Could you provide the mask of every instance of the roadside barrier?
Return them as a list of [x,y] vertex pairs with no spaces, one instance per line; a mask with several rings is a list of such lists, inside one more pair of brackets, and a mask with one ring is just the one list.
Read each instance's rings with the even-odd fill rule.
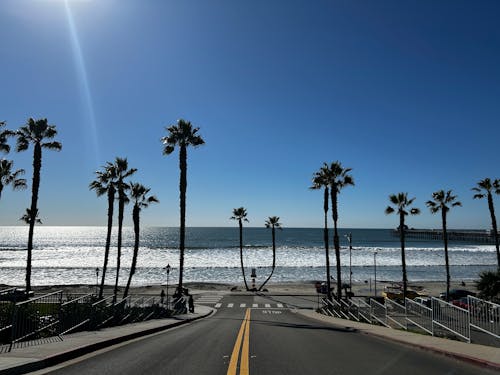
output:
[[[40,342],[44,339],[52,338],[63,340],[64,335],[84,330],[95,330],[107,327],[171,316],[175,313],[166,307],[170,304],[164,304],[159,297],[141,297],[133,299],[130,295],[126,298],[119,300],[114,295],[108,296],[100,300],[93,294],[79,295],[67,295],[63,302],[63,292],[59,291],[18,302],[8,296],[13,292],[13,288],[0,291],[0,308],[0,352],[11,351],[15,345],[22,342],[22,346]],[[185,310],[185,304],[175,301],[179,307],[184,306]],[[181,296],[180,301],[185,301]]]
[[389,299],[385,299],[383,304],[372,298],[367,298],[367,302],[361,298],[354,298],[340,301],[334,300],[330,301],[325,298],[319,311],[326,315],[358,321],[364,321],[369,323],[382,325],[387,327],[408,330],[418,330],[433,336],[447,336],[452,335],[469,343],[471,342],[471,329],[478,330],[497,339],[500,339],[500,305],[468,295],[466,304],[461,300],[461,307],[431,296],[428,302],[430,307],[407,298],[404,305]]

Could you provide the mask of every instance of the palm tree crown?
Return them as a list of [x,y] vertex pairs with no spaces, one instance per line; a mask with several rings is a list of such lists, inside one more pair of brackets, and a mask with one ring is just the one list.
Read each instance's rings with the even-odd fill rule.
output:
[[154,196],[150,196],[148,195],[151,189],[147,188],[143,185],[139,183],[134,183],[130,182],[130,197],[134,203],[134,207],[138,207],[139,210],[148,207],[152,203],[157,203],[160,201]]
[[39,119],[37,120],[30,118],[25,126],[20,127],[16,133],[17,137],[16,151],[19,152],[27,150],[30,143],[34,145],[39,145],[43,148],[51,150],[60,151],[62,148],[62,144],[56,141],[44,142],[44,140],[51,140],[57,135],[57,131],[55,125],[49,125],[47,119]]
[[451,190],[446,191],[440,190],[433,193],[432,196],[433,200],[426,201],[426,205],[430,208],[431,213],[436,213],[442,210],[443,211],[448,212],[450,209],[450,207],[462,206],[461,202],[457,201],[457,196],[453,195]]
[[200,128],[193,128],[191,122],[181,119],[177,120],[177,125],[173,125],[166,127],[168,134],[167,136],[161,138],[161,140],[164,145],[163,154],[168,155],[174,151],[176,146],[183,147],[192,146],[196,147],[204,144],[205,143],[201,136],[197,134]]
[[268,218],[265,223],[266,228],[278,228],[282,229],[281,227],[281,223],[279,222],[280,218],[276,216],[272,216]]
[[13,160],[0,159],[0,197],[1,199],[2,192],[4,187],[10,185],[13,190],[17,190],[24,189],[27,187],[26,179],[20,177],[26,172],[22,169],[18,169],[20,170],[13,171]]
[[0,148],[0,152],[9,153],[10,151],[10,146],[7,142],[8,137],[16,134],[15,133],[15,132],[8,130],[1,130],[1,128],[5,126],[6,125],[5,121],[0,121]]
[[243,221],[248,222],[247,216],[247,212],[245,208],[244,207],[241,207],[233,209],[233,215],[230,219],[239,221]]
[[500,194],[500,180],[496,178],[493,182],[490,178],[486,178],[478,182],[476,186],[471,189],[477,193],[472,198],[477,199],[487,198],[488,206],[490,214],[492,226],[493,237],[494,237],[497,256],[497,266],[500,271],[500,247],[497,224],[496,220],[494,204],[493,199],[493,194]]

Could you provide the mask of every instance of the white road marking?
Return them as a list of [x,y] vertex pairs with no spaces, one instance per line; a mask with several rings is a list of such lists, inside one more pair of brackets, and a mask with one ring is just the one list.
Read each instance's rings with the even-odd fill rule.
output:
[[234,304],[232,303],[230,303],[226,306],[229,308],[233,308]]
[[258,308],[258,304],[253,304],[252,307],[254,308]]
[[283,308],[283,304],[279,303],[277,305],[278,308]]
[[223,305],[221,303],[217,303],[214,307],[217,308],[219,308]]
[[242,308],[246,307],[246,303],[241,303],[240,306]]
[[265,304],[265,305],[266,308],[270,308],[272,306],[269,304]]

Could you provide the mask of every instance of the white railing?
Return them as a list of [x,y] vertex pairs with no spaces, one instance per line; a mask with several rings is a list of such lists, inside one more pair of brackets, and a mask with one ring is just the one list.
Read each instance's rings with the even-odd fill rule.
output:
[[500,305],[487,301],[472,296],[468,296],[468,307],[470,314],[470,323],[473,327],[494,337],[500,339]]
[[416,326],[428,333],[434,336],[433,327],[432,310],[431,308],[407,298],[406,298],[405,302],[406,310],[406,320]]
[[376,320],[376,321],[385,326],[390,327],[387,323],[387,313],[386,306],[381,304],[375,300],[374,299],[370,299],[371,315],[372,319]]
[[360,298],[356,298],[351,300],[353,304],[357,306],[358,315],[359,321],[363,320],[367,322],[371,322],[371,308],[370,304],[364,301],[364,300]]
[[406,310],[405,306],[401,305],[390,299],[386,299],[385,304],[387,317],[387,321],[389,324],[389,321],[397,325],[397,326],[406,330],[407,328],[406,314]]
[[438,298],[432,297],[431,302],[433,314],[433,324],[445,329],[461,337],[470,343],[470,316],[469,311],[453,305]]

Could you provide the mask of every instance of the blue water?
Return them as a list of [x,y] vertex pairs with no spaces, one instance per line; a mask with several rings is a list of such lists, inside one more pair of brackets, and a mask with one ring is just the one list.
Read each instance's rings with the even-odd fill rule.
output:
[[[33,256],[33,285],[72,284],[92,284],[96,281],[95,268],[102,267],[106,227],[48,227],[36,226]],[[185,281],[232,283],[242,283],[239,255],[239,233],[237,227],[222,228],[188,228],[185,259]],[[393,236],[390,229],[341,229],[340,233],[341,245],[341,259],[343,278],[348,279],[350,259],[347,239],[344,234],[352,233],[353,247],[351,254],[351,267],[354,281],[365,281],[373,276],[376,251],[377,279],[397,281],[401,279],[401,256],[399,238]],[[325,273],[325,255],[322,228],[285,228],[277,233],[277,267],[272,282],[285,282],[323,280]],[[152,227],[142,229],[138,269],[134,279],[135,285],[145,285],[165,283],[164,267],[169,263],[173,268],[171,276],[176,281],[179,258],[178,245],[178,228]],[[23,285],[25,276],[27,227],[0,227],[0,284]],[[409,281],[445,280],[444,255],[441,241],[427,241],[409,240],[406,244],[406,258]],[[478,272],[495,269],[496,257],[494,246],[461,242],[451,242],[449,248],[452,280],[477,280]],[[264,228],[244,228],[244,261],[249,273],[251,268],[256,268],[258,278],[262,279],[269,273],[272,260],[271,241],[271,230]],[[133,242],[133,228],[125,228],[122,263],[120,278],[125,283],[131,259]],[[116,259],[116,228],[114,228],[107,283],[112,284],[114,280]],[[335,276],[335,254],[332,248],[329,259]],[[331,232],[330,247],[333,243]]]

